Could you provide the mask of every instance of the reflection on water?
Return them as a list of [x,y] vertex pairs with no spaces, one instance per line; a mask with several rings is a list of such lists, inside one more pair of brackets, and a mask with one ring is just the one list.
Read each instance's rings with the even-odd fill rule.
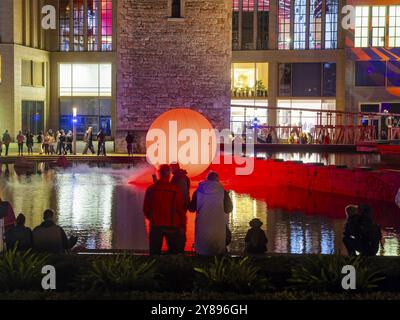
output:
[[285,161],[301,161],[305,163],[322,163],[325,165],[344,165],[351,168],[362,166],[369,166],[373,167],[378,165],[382,163],[380,154],[364,153],[351,154],[341,153],[308,153],[300,152],[286,153],[280,152],[271,154],[264,152],[257,152],[257,157],[263,157],[271,159],[281,159]]
[[[79,236],[79,244],[90,249],[123,249],[148,250],[147,233],[148,227],[142,213],[142,206],[145,190],[129,185],[128,181],[140,168],[130,168],[122,165],[102,166],[76,165],[69,169],[47,169],[41,166],[35,174],[18,176],[10,165],[7,173],[3,165],[0,180],[0,196],[4,199],[12,202],[17,213],[23,212],[27,217],[27,225],[32,228],[40,223],[43,210],[51,207],[57,212],[58,221],[68,233],[73,232]],[[244,245],[244,237],[249,227],[248,222],[254,218],[258,218],[264,223],[263,227],[269,240],[268,246],[269,252],[286,253],[346,253],[341,241],[344,222],[342,218],[333,218],[327,211],[325,215],[314,215],[297,212],[288,212],[275,208],[268,208],[269,200],[255,199],[248,195],[232,192],[234,209],[230,217],[230,225],[233,235],[233,240],[230,249],[234,252],[242,252]],[[385,249],[381,254],[390,255],[400,255],[399,230],[397,222],[385,223],[384,236],[386,240]],[[188,213],[188,243],[186,249],[191,251],[194,238],[194,214]],[[393,216],[393,212],[387,212],[388,216]]]

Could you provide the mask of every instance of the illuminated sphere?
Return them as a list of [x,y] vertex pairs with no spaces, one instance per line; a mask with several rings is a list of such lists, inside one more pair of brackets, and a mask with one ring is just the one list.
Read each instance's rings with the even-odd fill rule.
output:
[[217,152],[216,135],[211,123],[201,114],[193,110],[185,108],[178,108],[165,112],[154,121],[149,130],[146,138],[147,158],[148,162],[158,168],[162,164],[169,164],[174,162],[178,162],[181,168],[187,171],[190,177],[195,177],[205,172],[213,160]]

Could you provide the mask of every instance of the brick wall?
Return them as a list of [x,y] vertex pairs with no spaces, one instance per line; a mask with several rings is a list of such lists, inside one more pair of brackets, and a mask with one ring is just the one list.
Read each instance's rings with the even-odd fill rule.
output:
[[116,141],[117,151],[125,151],[123,140],[127,130],[136,131],[141,137],[143,152],[143,142],[146,131],[157,116],[174,107],[189,107],[197,110],[206,116],[216,128],[229,128],[231,41],[231,0],[185,0],[184,19],[176,20],[168,19],[168,0],[119,0],[118,5],[118,15],[117,58],[118,62],[117,79]]

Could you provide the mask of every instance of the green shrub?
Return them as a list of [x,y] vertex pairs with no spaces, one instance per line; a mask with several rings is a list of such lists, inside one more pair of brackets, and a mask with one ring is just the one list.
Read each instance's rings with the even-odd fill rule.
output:
[[197,289],[202,290],[209,290],[218,292],[231,291],[241,293],[249,293],[266,289],[270,287],[269,279],[259,275],[260,268],[256,267],[249,259],[249,256],[239,260],[237,259],[223,257],[222,259],[215,258],[214,263],[202,268],[196,266],[195,270],[199,275],[196,285]]
[[304,263],[303,263],[292,268],[292,274],[288,282],[294,285],[294,289],[307,288],[316,291],[335,291],[333,292],[343,291],[342,284],[342,280],[345,275],[341,273],[342,269],[345,265],[351,265],[355,267],[356,271],[356,287],[358,291],[361,291],[376,288],[378,287],[377,283],[385,279],[378,272],[367,266],[365,258],[359,257],[348,257],[336,255],[330,256],[325,256],[320,255],[305,257]]
[[41,290],[41,280],[43,276],[40,272],[45,265],[48,258],[48,255],[34,253],[29,250],[25,252],[19,252],[16,247],[14,249],[6,252],[0,257],[0,290],[3,291],[31,290]]
[[103,257],[93,260],[90,267],[78,280],[83,289],[102,289],[116,291],[128,291],[141,290],[146,291],[153,290],[157,290],[158,286],[158,275],[155,266],[155,260],[149,261],[143,261],[140,258],[126,254],[122,255],[116,255],[112,257]]

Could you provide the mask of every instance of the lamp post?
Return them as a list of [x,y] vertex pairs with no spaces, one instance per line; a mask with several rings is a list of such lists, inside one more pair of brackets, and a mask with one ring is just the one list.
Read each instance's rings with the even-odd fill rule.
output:
[[73,108],[73,154],[75,155],[77,154],[76,149],[76,131],[77,115],[77,107]]

